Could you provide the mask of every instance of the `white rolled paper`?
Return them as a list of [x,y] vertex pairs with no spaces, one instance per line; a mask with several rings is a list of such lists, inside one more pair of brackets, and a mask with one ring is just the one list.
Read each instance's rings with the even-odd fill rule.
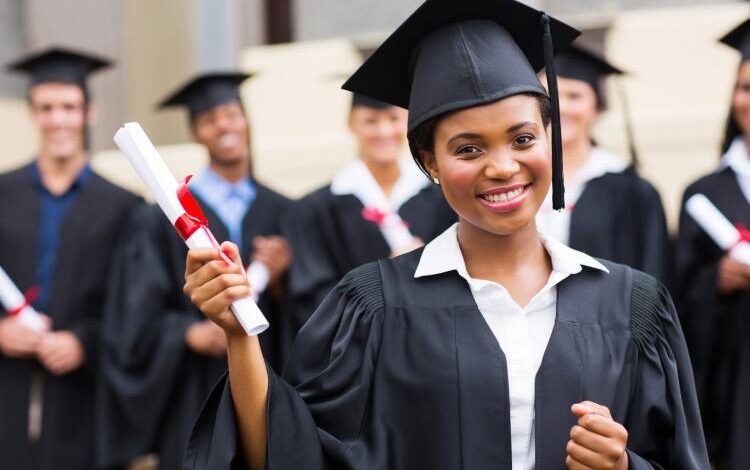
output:
[[266,289],[270,280],[270,273],[267,267],[264,263],[258,261],[254,261],[247,267],[247,274],[249,278],[251,286],[253,300],[257,302],[260,296]]
[[0,302],[7,311],[12,311],[24,306],[16,315],[17,320],[28,327],[38,331],[48,330],[48,326],[41,315],[30,305],[28,305],[24,296],[17,287],[4,270],[0,266]]
[[[172,225],[185,214],[185,210],[179,200],[177,195],[178,183],[166,165],[158,152],[142,128],[138,123],[127,123],[117,131],[114,137],[114,141],[127,158],[145,184]],[[268,322],[251,297],[232,302],[231,310],[247,334],[253,336],[265,331],[269,326]],[[214,248],[216,242],[209,229],[195,231],[185,242],[189,248]]]
[[412,244],[414,237],[410,231],[406,223],[402,220],[396,211],[392,212],[389,212],[379,227],[382,234],[383,235],[392,251],[397,251],[408,245]]
[[686,210],[696,222],[709,236],[719,247],[728,252],[731,257],[740,262],[750,265],[750,245],[746,242],[737,243],[740,239],[740,234],[736,227],[727,219],[705,195],[701,194],[695,194],[686,201]]

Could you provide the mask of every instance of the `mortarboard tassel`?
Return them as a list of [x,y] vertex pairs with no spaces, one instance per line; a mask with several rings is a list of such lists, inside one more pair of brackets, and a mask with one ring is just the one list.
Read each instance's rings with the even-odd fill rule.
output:
[[550,19],[548,15],[543,14],[541,19],[544,31],[543,40],[545,66],[552,110],[552,201],[554,210],[563,210],[565,206],[564,189],[563,158],[558,90],[557,87],[557,79],[555,68],[553,44],[550,26]]
[[631,117],[628,100],[624,85],[620,80],[617,80],[616,85],[621,103],[625,130],[625,134],[631,159],[630,165],[630,169],[637,172],[639,166],[639,162],[633,130]]

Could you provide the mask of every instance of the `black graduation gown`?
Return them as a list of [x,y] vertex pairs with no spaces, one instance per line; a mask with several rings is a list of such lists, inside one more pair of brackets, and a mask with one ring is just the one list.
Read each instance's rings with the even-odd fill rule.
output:
[[[508,380],[505,356],[477,307],[466,281],[454,272],[413,279],[422,249],[398,258],[367,264],[346,275],[299,332],[282,378],[269,369],[267,469],[271,470],[294,469],[511,469],[511,448]],[[610,407],[614,417],[629,430],[630,469],[708,469],[708,464],[690,363],[678,320],[667,292],[654,278],[621,265],[605,262],[611,274],[587,268],[559,284],[556,321],[537,377],[535,407],[536,469],[564,469],[569,432],[577,419],[570,413],[570,405],[586,398]],[[188,447],[185,469],[213,470],[244,467],[237,446],[237,433],[229,385],[226,381],[213,390],[197,422]]]
[[[187,247],[157,206],[145,207],[132,221],[127,242],[120,247],[111,280],[112,289],[107,304],[104,333],[103,373],[104,377],[99,416],[101,442],[97,450],[99,461],[105,465],[123,464],[135,457],[149,451],[158,451],[160,458],[160,470],[180,468],[187,439],[201,405],[213,386],[226,369],[226,359],[203,356],[190,351],[185,343],[185,333],[190,324],[206,319],[182,292]],[[242,258],[246,265],[252,259],[252,241],[255,236],[280,234],[280,220],[290,203],[288,199],[257,183],[257,195],[244,218]],[[260,336],[263,350],[271,363],[278,365],[296,330],[290,333],[286,326],[281,303],[265,292],[257,302],[272,326]],[[201,203],[211,229],[218,240],[228,240],[228,230],[207,204]]]
[[619,173],[608,173],[587,183],[571,214],[569,246],[585,253],[627,265],[650,274],[665,283],[668,279],[670,245],[663,207],[658,193],[652,185],[641,178],[630,169]]
[[[362,217],[363,204],[355,195],[334,195],[328,185],[298,201],[286,222],[284,231],[295,254],[289,275],[290,298],[295,306],[300,328],[326,295],[345,274],[357,266],[389,256],[391,251],[377,224]],[[398,211],[399,215],[409,226],[411,233],[427,243],[457,221],[457,216],[447,204],[440,190],[433,186],[428,186],[402,205]]]
[[676,297],[694,367],[710,451],[718,469],[746,469],[750,458],[750,405],[747,399],[750,394],[750,343],[746,340],[750,335],[750,290],[727,296],[721,295],[717,288],[718,262],[724,253],[684,210],[684,202],[695,193],[703,193],[733,223],[741,222],[750,227],[750,205],[740,189],[735,173],[729,168],[702,178],[689,186],[684,195],[676,254],[677,290]]
[[[0,354],[0,467],[4,470],[54,469],[93,469],[94,457],[94,405],[95,381],[99,355],[100,325],[108,271],[111,264],[112,254],[123,231],[132,209],[139,202],[136,196],[108,182],[93,173],[66,213],[62,223],[52,290],[47,314],[52,318],[55,330],[71,330],[83,344],[86,356],[84,367],[58,378],[49,374],[34,360],[11,359]],[[39,196],[30,169],[26,167],[0,175],[0,264],[23,292],[34,285],[41,209]],[[42,435],[33,449],[28,440],[28,415],[31,379],[34,374],[42,374],[43,397]]]

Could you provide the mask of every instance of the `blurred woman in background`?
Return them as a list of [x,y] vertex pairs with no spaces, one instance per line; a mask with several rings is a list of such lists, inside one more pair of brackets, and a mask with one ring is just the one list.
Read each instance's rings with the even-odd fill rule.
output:
[[730,222],[738,225],[745,241],[750,241],[750,233],[743,227],[750,227],[750,115],[750,20],[747,20],[721,39],[722,43],[739,50],[742,56],[733,93],[727,126],[721,150],[722,158],[719,170],[699,179],[688,187],[683,198],[676,255],[677,290],[676,297],[694,367],[706,434],[712,459],[718,470],[747,468],[750,457],[750,407],[746,398],[750,392],[750,344],[747,340],[750,330],[750,266],[735,260],[725,252],[702,230],[685,210],[685,203],[692,195],[700,193],[706,196]]
[[351,269],[368,262],[410,251],[430,241],[456,220],[456,216],[445,202],[440,192],[413,163],[410,159],[402,158],[406,140],[407,110],[360,94],[353,94],[348,126],[356,140],[359,158],[339,171],[328,185],[311,193],[298,202],[286,226],[285,232],[296,256],[289,273],[289,292],[301,325],[335,284]]
[[545,204],[536,218],[541,230],[574,248],[594,256],[625,264],[653,275],[663,282],[667,280],[669,244],[664,212],[660,198],[655,188],[635,172],[635,152],[631,144],[633,162],[630,166],[621,158],[598,146],[592,136],[593,128],[602,112],[606,110],[607,102],[603,81],[607,75],[619,75],[623,72],[577,42],[556,57],[565,166],[566,208],[560,212],[553,211],[550,204]]

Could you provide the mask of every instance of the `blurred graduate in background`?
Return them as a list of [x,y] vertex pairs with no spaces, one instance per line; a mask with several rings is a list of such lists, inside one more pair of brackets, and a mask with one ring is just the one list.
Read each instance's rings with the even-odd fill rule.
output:
[[35,309],[46,316],[48,328],[41,330],[28,328],[11,316],[0,317],[0,467],[5,470],[54,469],[86,469],[94,467],[94,392],[99,360],[100,328],[107,278],[114,250],[130,215],[139,200],[136,196],[108,182],[91,170],[86,128],[94,121],[95,111],[86,83],[88,75],[109,66],[109,61],[81,52],[54,48],[21,59],[10,65],[10,69],[28,74],[31,80],[27,94],[31,120],[38,133],[39,147],[34,162],[0,176],[0,264],[21,290],[37,287],[39,294],[31,303]]
[[[106,430],[99,456],[105,464],[122,464],[144,452],[157,450],[160,460],[159,469],[180,469],[187,438],[202,403],[212,386],[226,369],[226,346],[223,332],[200,314],[183,292],[186,246],[158,206],[148,206],[133,218],[126,243],[119,251],[115,270],[110,280],[112,289],[108,302],[104,340],[104,397],[99,418]],[[188,109],[190,129],[196,142],[206,147],[210,160],[207,168],[190,183],[190,188],[202,208],[217,239],[230,240],[240,247],[243,264],[265,272],[265,286],[257,285],[257,302],[272,326],[260,336],[264,353],[272,365],[279,367],[296,331],[288,328],[282,307],[286,293],[286,272],[292,256],[286,242],[280,235],[281,221],[291,202],[253,178],[248,118],[240,98],[239,85],[250,76],[236,72],[203,74],[195,77],[161,103],[160,107],[182,106]]]
[[746,468],[750,455],[750,406],[747,401],[750,390],[750,290],[750,266],[733,259],[705,233],[685,210],[685,202],[695,194],[700,193],[706,196],[731,223],[737,224],[746,241],[750,241],[750,234],[745,227],[750,227],[750,100],[750,20],[746,20],[721,39],[722,43],[739,51],[741,57],[721,151],[721,162],[718,170],[695,181],[685,191],[680,219],[676,256],[677,289],[676,297],[694,367],[709,448],[717,470]]
[[553,211],[550,204],[545,204],[536,217],[540,229],[573,248],[594,256],[625,264],[648,273],[666,283],[668,276],[670,247],[664,211],[659,195],[653,186],[636,173],[637,157],[628,124],[626,128],[631,151],[631,164],[596,144],[591,132],[598,118],[608,108],[604,80],[609,75],[623,75],[623,71],[612,65],[596,53],[583,46],[579,40],[556,57],[565,165],[566,208],[561,212]]
[[406,141],[407,110],[357,93],[352,95],[348,125],[357,142],[358,159],[340,170],[334,177],[330,184],[313,192],[297,202],[284,230],[296,255],[290,270],[290,295],[298,315],[300,326],[342,276],[355,267],[368,262],[408,252],[428,242],[457,220],[456,216],[446,203],[439,190],[417,167],[411,159],[403,158]]

